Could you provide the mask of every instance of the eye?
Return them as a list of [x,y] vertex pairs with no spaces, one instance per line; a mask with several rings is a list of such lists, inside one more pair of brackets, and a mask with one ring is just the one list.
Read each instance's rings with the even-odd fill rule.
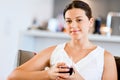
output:
[[78,19],[75,21],[80,22],[82,21],[82,19]]
[[71,20],[66,20],[66,23],[71,23],[73,21]]

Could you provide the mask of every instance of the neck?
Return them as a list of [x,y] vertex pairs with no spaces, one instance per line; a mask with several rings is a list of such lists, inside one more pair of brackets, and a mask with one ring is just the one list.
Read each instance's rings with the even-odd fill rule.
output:
[[90,48],[93,44],[87,39],[84,39],[80,40],[72,40],[69,42],[69,46],[72,48],[77,49],[83,49]]

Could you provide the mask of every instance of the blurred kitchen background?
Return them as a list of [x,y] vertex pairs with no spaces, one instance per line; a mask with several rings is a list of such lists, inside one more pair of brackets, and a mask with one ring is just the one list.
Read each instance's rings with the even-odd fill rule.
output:
[[[39,35],[42,36],[41,41],[44,37],[50,37],[47,34],[54,34],[53,35],[58,32],[62,32],[53,37],[57,41],[55,37],[59,38],[57,39],[63,38],[63,42],[64,40],[64,38],[67,40],[70,38],[62,37],[61,35],[65,36],[62,33],[64,33],[64,21],[62,15],[63,10],[66,4],[70,2],[72,0],[0,0],[0,80],[6,80],[6,78],[10,72],[14,69],[15,65],[15,60],[17,53],[18,49],[23,49],[35,51],[40,51],[37,49],[41,48],[41,49],[43,48],[37,45],[36,49],[33,49],[34,45],[38,43],[33,44],[34,42],[33,38],[34,36],[39,37]],[[101,27],[106,27],[107,19],[106,21],[109,12],[120,12],[120,5],[119,7],[120,0],[83,0],[86,1],[91,7],[93,12],[93,16],[95,19],[95,24],[99,27],[98,30],[99,31],[95,31],[96,26],[94,25],[90,32],[90,34],[101,35],[106,35],[105,29],[101,30]],[[117,45],[116,49],[120,48],[120,37],[119,39],[120,33],[120,18],[115,16],[114,18],[113,16],[110,25],[111,23],[111,36],[115,36],[114,39],[110,39],[112,42],[111,49]],[[21,41],[21,34],[26,36],[33,36],[24,40],[23,38]],[[27,32],[28,33],[24,33],[24,31],[30,31],[32,30],[37,30],[37,31],[35,31],[39,33],[32,33],[34,34]],[[51,33],[43,32],[43,35],[40,33],[38,31],[42,31],[41,30],[54,32],[55,33]],[[46,42],[44,42],[49,40],[44,40],[43,39],[44,43],[51,45],[55,43]],[[105,38],[106,42],[108,40],[104,37],[102,37],[103,40]],[[29,46],[30,43],[31,44],[30,46],[32,47],[29,48],[25,48]],[[108,46],[110,42],[111,41],[108,41]],[[115,42],[114,44],[114,41],[117,41],[117,43]],[[51,38],[49,41],[52,40]],[[27,41],[25,40],[29,40],[30,41]],[[120,53],[120,51],[118,55],[117,53],[118,56]],[[118,16],[120,15],[118,14],[117,14]],[[26,42],[22,42],[24,43],[21,42],[24,41]],[[44,46],[44,44],[41,45]]]

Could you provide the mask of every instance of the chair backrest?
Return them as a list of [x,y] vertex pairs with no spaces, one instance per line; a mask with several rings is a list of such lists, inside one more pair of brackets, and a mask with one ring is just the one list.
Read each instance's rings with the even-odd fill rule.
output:
[[118,76],[118,80],[120,80],[120,57],[118,56],[114,56],[115,58],[117,68]]
[[22,50],[18,50],[17,62],[17,66],[20,66],[21,65],[32,58],[32,57],[36,55],[36,53],[31,51]]

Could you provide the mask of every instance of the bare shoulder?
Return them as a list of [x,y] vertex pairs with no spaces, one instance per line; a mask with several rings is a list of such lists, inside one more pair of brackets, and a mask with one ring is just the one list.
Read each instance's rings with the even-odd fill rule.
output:
[[110,64],[114,64],[115,63],[115,59],[113,55],[109,52],[106,50],[105,50],[104,54],[104,58],[105,64],[108,64],[106,65]]
[[45,63],[47,62],[48,63],[50,59],[50,57],[53,51],[56,47],[56,44],[55,46],[51,46],[47,48],[46,48],[43,50],[37,53],[37,56],[36,54],[35,59],[38,59],[36,60],[41,61]]
[[114,57],[111,53],[106,50],[105,49],[104,56],[104,57],[106,61],[111,60],[115,61],[114,60]]
[[105,50],[104,55],[104,65],[103,78],[102,80],[117,80],[117,70],[114,56],[109,52]]
[[51,55],[51,54],[56,47],[56,45],[52,46],[51,46],[47,48],[46,48],[43,50],[39,52],[38,51],[38,55]]
[[52,46],[49,47],[44,49],[37,54],[47,52],[52,52],[56,47],[56,45]]

